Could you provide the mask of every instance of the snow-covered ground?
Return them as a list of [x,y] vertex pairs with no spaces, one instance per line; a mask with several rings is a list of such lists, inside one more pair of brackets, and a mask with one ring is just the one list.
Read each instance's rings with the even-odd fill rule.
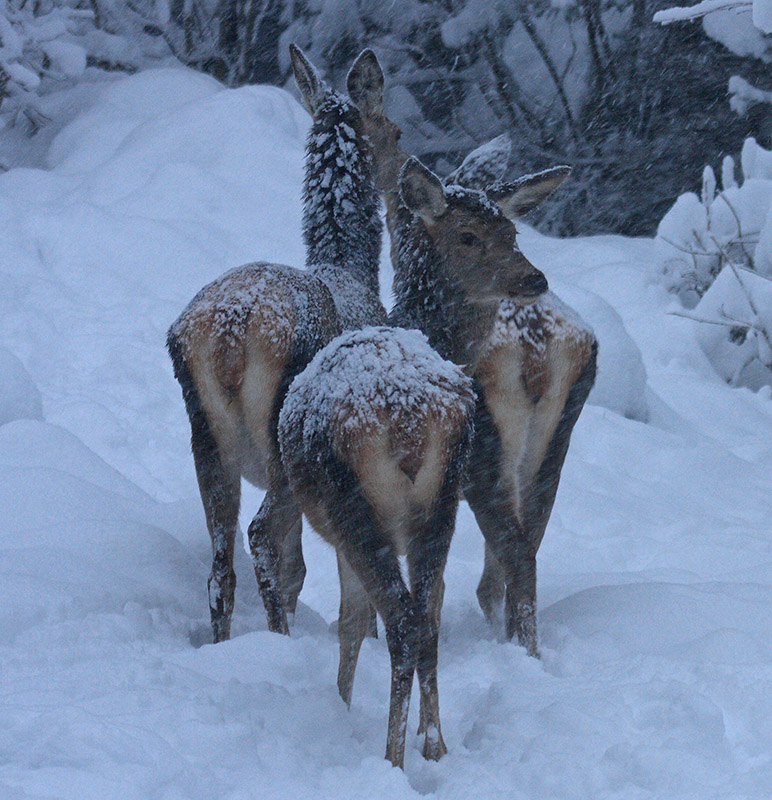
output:
[[[772,395],[726,387],[703,356],[689,321],[666,315],[673,302],[657,280],[653,241],[606,237],[559,241],[524,230],[522,246],[560,294],[597,326],[602,356],[598,388],[576,427],[554,512],[539,557],[541,662],[486,628],[473,593],[482,565],[481,536],[463,503],[448,566],[440,652],[440,689],[447,758],[427,764],[410,738],[404,774],[384,762],[389,666],[384,640],[365,641],[350,712],[335,689],[337,585],[333,553],[309,530],[304,540],[309,572],[290,639],[267,633],[249,561],[240,550],[234,636],[229,643],[210,646],[206,587],[209,547],[189,449],[187,419],[163,346],[165,329],[200,286],[231,266],[261,258],[302,265],[299,200],[306,115],[286,93],[270,87],[230,90],[191,72],[167,70],[139,74],[98,89],[47,148],[45,169],[13,169],[0,182],[0,799],[137,800],[408,797],[550,799],[769,798],[772,776]],[[260,492],[247,490],[242,525],[259,505]],[[415,696],[409,728],[418,726]]]

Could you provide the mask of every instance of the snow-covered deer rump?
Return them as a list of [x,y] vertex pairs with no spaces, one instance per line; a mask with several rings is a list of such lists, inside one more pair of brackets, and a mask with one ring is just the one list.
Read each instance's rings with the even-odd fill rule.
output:
[[[442,349],[438,355],[418,332],[375,327],[339,337],[322,350],[289,389],[278,425],[283,463],[299,505],[319,533],[337,548],[341,583],[339,691],[346,702],[350,702],[357,657],[374,606],[384,621],[393,674],[386,755],[395,765],[403,765],[407,713],[414,670],[418,672],[421,699],[420,730],[425,733],[424,755],[435,760],[447,752],[441,733],[437,684],[437,647],[443,589],[442,576],[455,521],[462,474],[468,448],[474,402],[470,379],[461,368],[440,356],[473,355],[491,331],[499,301],[505,296],[535,296],[547,288],[546,280],[513,246],[513,227],[493,202],[479,192],[445,190],[438,178],[412,158],[403,167],[400,184],[404,200],[425,240],[416,242],[424,256],[415,284],[417,305],[436,314],[427,342]],[[459,231],[469,233],[474,229],[485,238],[465,260],[448,258]],[[402,578],[398,557],[407,555],[410,589]]]
[[304,197],[304,233],[307,249],[307,270],[263,262],[238,267],[204,287],[170,328],[167,342],[191,424],[193,454],[212,547],[213,563],[208,585],[212,628],[215,642],[229,638],[236,577],[233,568],[233,552],[238,522],[241,477],[267,489],[266,496],[249,529],[249,541],[256,574],[271,630],[287,633],[286,613],[294,610],[305,572],[300,545],[301,515],[287,483],[279,454],[276,427],[286,388],[320,348],[345,329],[386,318],[378,297],[377,271],[381,240],[379,201],[372,181],[370,143],[362,134],[359,111],[347,98],[328,87],[298,49],[292,49],[292,63],[304,103],[314,118],[308,141]]

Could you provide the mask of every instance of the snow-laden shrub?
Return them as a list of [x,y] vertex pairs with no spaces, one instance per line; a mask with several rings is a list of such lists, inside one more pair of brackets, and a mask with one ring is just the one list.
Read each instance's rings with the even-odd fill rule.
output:
[[85,33],[85,26],[93,25],[93,13],[76,0],[33,3],[22,0],[7,0],[5,11],[0,14],[0,97],[2,116],[0,122],[4,123],[23,114],[36,127],[43,121],[37,102],[38,93],[44,80],[54,80],[80,77],[86,68],[86,49],[76,41]]
[[120,0],[6,0],[0,14],[0,127],[25,120],[34,134],[47,119],[41,108],[40,97],[49,92],[80,80],[90,67],[97,72],[114,71],[132,72],[144,65],[149,57],[159,57],[168,52],[166,45],[142,33],[154,0],[141,0],[128,4]]
[[694,307],[726,265],[730,263],[768,275],[772,275],[772,218],[769,213],[772,206],[772,152],[765,150],[751,137],[744,142],[741,158],[741,181],[735,179],[735,165],[732,157],[726,157],[722,165],[720,189],[711,166],[705,166],[701,196],[691,193],[682,194],[659,224],[656,240],[657,255],[669,288],[677,293],[686,307]]
[[705,168],[701,196],[691,193],[681,195],[659,225],[656,243],[658,256],[668,286],[692,312],[683,314],[696,321],[698,341],[717,372],[730,383],[757,389],[772,382],[772,197],[772,153],[758,145],[754,139],[746,139],[741,154],[741,183],[735,179],[733,160],[727,156],[722,167],[721,190],[717,189],[714,173],[709,166]]
[[696,332],[699,343],[714,368],[727,382],[757,390],[764,385],[772,385],[772,280],[749,270],[728,265],[718,275],[695,309],[693,317],[698,322]]

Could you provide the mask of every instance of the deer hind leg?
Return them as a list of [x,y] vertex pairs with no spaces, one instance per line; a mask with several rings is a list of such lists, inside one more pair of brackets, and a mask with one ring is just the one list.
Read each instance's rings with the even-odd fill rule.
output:
[[210,458],[198,447],[194,436],[193,450],[201,495],[212,545],[212,567],[208,582],[208,595],[214,643],[229,640],[234,602],[236,576],[233,566],[234,550],[240,503],[240,476],[237,471],[225,469],[219,458]]
[[298,597],[302,589],[306,574],[306,567],[303,556],[302,547],[302,518],[299,514],[290,528],[284,540],[282,555],[281,583],[284,603],[287,614],[294,614],[296,610]]
[[419,628],[417,670],[420,692],[420,719],[418,732],[424,734],[423,757],[430,760],[438,760],[448,752],[441,733],[437,676],[438,644],[444,588],[443,574],[454,529],[458,504],[460,458],[454,458],[446,475],[442,490],[436,500],[431,515],[409,539],[408,556],[412,592],[416,606]]
[[534,479],[532,491],[528,492],[523,514],[526,526],[531,532],[532,545],[538,550],[551,514],[572,432],[594,383],[596,373],[597,351],[597,343],[593,343],[589,357],[579,376],[570,389],[557,426],[554,432],[543,461]]
[[479,604],[488,623],[495,627],[500,617],[505,594],[506,585],[503,571],[499,562],[486,541],[485,545],[484,566],[482,575],[476,591]]
[[515,505],[507,490],[508,483],[501,478],[501,444],[497,429],[484,403],[479,403],[475,417],[475,438],[464,492],[486,541],[486,548],[499,564],[506,585],[504,614],[506,636],[510,639],[517,635],[518,642],[525,647],[529,654],[538,658],[538,640],[536,620],[536,547],[514,512]]
[[[416,663],[418,639],[417,621],[412,597],[402,578],[398,557],[391,539],[378,523],[373,509],[364,497],[356,477],[345,465],[338,463],[334,471],[336,479],[328,485],[327,513],[344,558],[357,577],[384,622],[391,665],[391,685],[389,718],[387,734],[386,758],[395,766],[403,768],[408,711]],[[362,609],[363,624],[370,619],[370,611]]]
[[477,486],[469,486],[466,494],[486,541],[486,546],[498,563],[506,585],[504,611],[505,633],[508,640],[517,636],[518,643],[525,647],[529,655],[538,657],[538,639],[536,617],[536,551],[524,530],[509,507],[506,496],[500,488],[488,494]]
[[369,613],[369,619],[367,635],[372,638],[378,638],[377,613],[375,608],[371,603]]
[[248,537],[255,572],[260,592],[266,612],[269,630],[285,634],[289,633],[282,586],[282,559],[285,543],[288,536],[301,521],[300,511],[284,476],[277,468],[272,477],[270,486],[258,512],[249,526]]
[[205,412],[194,380],[176,337],[170,333],[166,344],[173,364],[175,376],[180,384],[191,427],[191,444],[200,492],[212,545],[212,568],[208,581],[208,594],[214,643],[229,639],[236,581],[233,565],[234,544],[237,530],[241,488],[239,471],[235,465],[224,462]]
[[444,582],[441,577],[435,585],[425,609],[421,608],[422,604],[419,599],[419,622],[420,628],[417,670],[420,693],[420,712],[418,734],[424,734],[423,756],[428,760],[438,760],[448,752],[442,736],[440,721],[438,685],[437,680],[438,642],[441,614],[441,608],[444,595]]
[[342,554],[338,551],[337,555],[341,594],[338,628],[340,655],[337,686],[341,697],[348,706],[350,706],[355,672],[361,645],[370,628],[372,615],[374,611],[363,585]]
[[[381,539],[375,547],[353,542],[343,544],[344,554],[384,621],[391,666],[390,706],[385,757],[395,766],[403,768],[408,711],[416,663],[418,640],[417,618],[412,598],[401,576],[398,558],[390,543]],[[365,610],[365,619],[369,619],[369,611]]]

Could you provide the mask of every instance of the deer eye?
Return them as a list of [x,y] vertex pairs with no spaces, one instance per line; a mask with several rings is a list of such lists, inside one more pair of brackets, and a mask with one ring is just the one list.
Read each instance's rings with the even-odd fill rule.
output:
[[474,234],[470,232],[462,232],[460,235],[460,240],[463,245],[467,247],[472,247],[477,245],[480,241],[478,237]]

